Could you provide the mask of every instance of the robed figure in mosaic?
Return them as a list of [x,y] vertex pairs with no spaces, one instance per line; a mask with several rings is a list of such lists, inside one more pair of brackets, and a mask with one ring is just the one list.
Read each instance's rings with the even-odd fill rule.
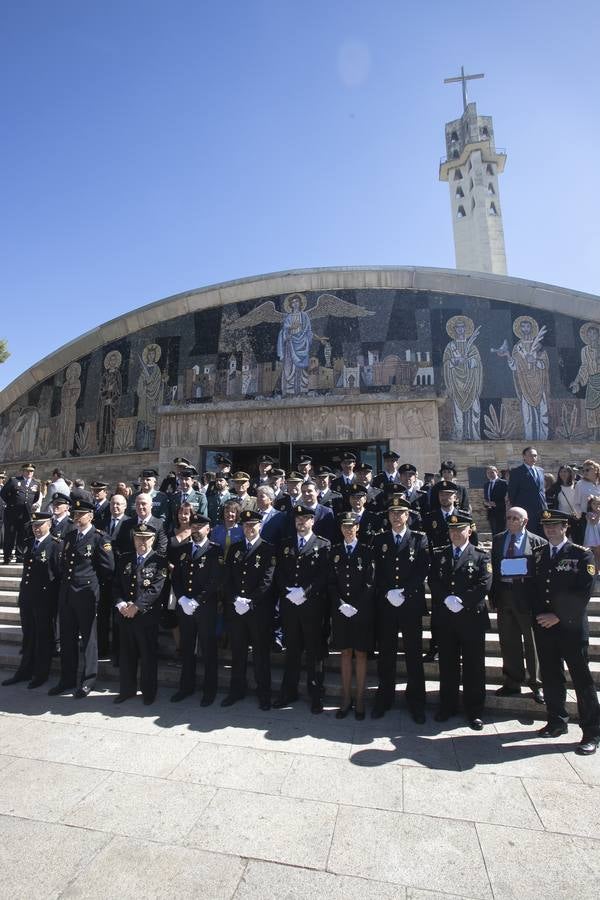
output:
[[443,358],[443,370],[445,383],[452,405],[452,440],[480,440],[480,398],[483,375],[482,361],[475,342],[481,328],[474,329],[473,319],[458,315],[451,318],[446,324],[446,330],[451,340],[445,348]]
[[580,327],[580,336],[585,346],[581,349],[581,364],[578,372],[570,387],[575,395],[581,387],[586,387],[585,402],[587,425],[593,432],[593,440],[600,440],[600,325],[589,322]]
[[529,316],[518,316],[513,325],[513,332],[519,339],[510,353],[506,341],[497,352],[498,356],[505,357],[512,372],[516,393],[520,401],[524,427],[525,440],[548,440],[549,357],[547,353],[542,347],[543,338],[547,330],[545,326],[539,327],[537,322]]
[[98,437],[99,451],[103,453],[112,453],[114,449],[114,436],[122,390],[122,379],[120,369],[122,358],[120,351],[114,350],[108,353],[104,360],[104,370],[101,381],[99,395]]
[[73,447],[76,424],[76,406],[81,393],[81,384],[80,380],[81,366],[78,362],[72,362],[66,370],[64,382],[61,389],[61,399],[60,422],[61,436],[60,445],[64,455],[71,454]]
[[163,379],[161,369],[157,364],[161,355],[161,347],[155,343],[150,343],[144,349],[141,356],[142,370],[138,378],[137,386],[138,404],[138,421],[136,443],[136,450],[152,449],[154,445],[157,423],[157,413],[162,397]]

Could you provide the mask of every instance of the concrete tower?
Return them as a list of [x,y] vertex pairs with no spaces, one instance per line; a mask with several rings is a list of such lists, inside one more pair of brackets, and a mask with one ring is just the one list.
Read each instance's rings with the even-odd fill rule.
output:
[[498,176],[505,169],[506,153],[495,148],[492,117],[478,115],[475,103],[467,101],[466,81],[481,78],[483,74],[465,75],[461,66],[461,76],[445,79],[445,83],[462,82],[463,113],[460,119],[445,124],[446,158],[440,163],[439,178],[449,184],[455,248],[456,268],[498,274],[507,274],[502,212],[499,195]]

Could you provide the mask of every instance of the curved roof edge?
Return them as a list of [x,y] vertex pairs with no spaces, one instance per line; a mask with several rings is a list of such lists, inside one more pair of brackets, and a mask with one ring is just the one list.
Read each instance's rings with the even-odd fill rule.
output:
[[520,278],[461,270],[411,266],[358,266],[354,267],[327,267],[283,271],[229,281],[173,295],[150,303],[100,325],[64,345],[21,374],[0,392],[0,413],[37,384],[52,376],[74,359],[81,357],[108,343],[170,318],[220,305],[284,293],[341,289],[399,289],[426,290],[449,295],[459,294],[522,304],[585,319],[600,321],[600,296]]

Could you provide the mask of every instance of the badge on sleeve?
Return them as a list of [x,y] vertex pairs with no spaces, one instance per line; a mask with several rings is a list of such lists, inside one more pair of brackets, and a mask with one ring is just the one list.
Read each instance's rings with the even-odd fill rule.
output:
[[487,563],[486,564],[486,572],[490,574],[493,572],[492,564],[489,562]]
[[589,575],[593,576],[596,574],[595,565],[591,564],[588,564],[586,568]]
[[103,550],[106,552],[110,551],[112,548],[112,544],[109,542],[107,542],[103,544]]

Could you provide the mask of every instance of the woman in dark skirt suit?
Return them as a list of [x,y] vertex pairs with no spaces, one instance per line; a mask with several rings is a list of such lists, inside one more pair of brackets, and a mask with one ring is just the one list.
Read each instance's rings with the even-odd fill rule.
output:
[[341,651],[342,702],[335,718],[344,719],[352,707],[352,658],[354,653],[356,661],[356,686],[355,717],[359,720],[364,719],[365,689],[368,655],[374,644],[374,563],[371,549],[365,544],[358,542],[357,537],[359,525],[353,513],[346,512],[339,515],[338,519],[343,537],[343,542],[334,546],[331,551],[331,573],[328,588],[331,605],[332,633],[332,643],[334,648]]

